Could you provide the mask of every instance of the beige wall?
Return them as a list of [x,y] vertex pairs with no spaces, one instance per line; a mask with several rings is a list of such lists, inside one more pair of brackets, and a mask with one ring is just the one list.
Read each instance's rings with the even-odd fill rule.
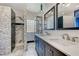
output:
[[63,26],[64,28],[75,27],[75,21],[74,12],[70,13],[66,15],[63,15]]
[[65,28],[74,27],[75,26],[74,23],[74,17],[72,16],[63,16],[63,27]]

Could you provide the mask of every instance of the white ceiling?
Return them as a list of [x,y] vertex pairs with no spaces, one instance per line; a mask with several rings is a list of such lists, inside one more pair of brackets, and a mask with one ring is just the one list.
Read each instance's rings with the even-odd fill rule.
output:
[[[41,11],[40,6],[39,6],[41,3],[0,3],[0,6],[8,6],[14,8],[15,10],[23,11],[27,9],[27,10],[30,9],[29,11],[31,11],[31,12],[35,12],[35,10],[38,10],[39,8]],[[45,7],[49,7],[51,5],[51,3],[42,3],[44,6],[43,7],[45,8]],[[52,3],[52,4],[54,4]],[[37,11],[36,12],[37,12]]]
[[[12,8],[16,10],[15,13],[16,11],[17,16],[22,16],[24,13],[25,12],[29,15],[26,15],[28,19],[32,19],[38,15],[41,15],[40,10],[41,10],[39,6],[39,4],[42,4],[40,3],[0,3],[0,6],[7,6]],[[43,11],[51,9],[49,7],[54,3],[41,3],[43,4],[43,8],[44,10]],[[38,12],[38,10],[39,10],[39,11]],[[36,11],[36,12],[35,13],[35,11]],[[29,16],[30,16],[30,17],[29,18]]]
[[[36,3],[29,3],[31,4],[25,3],[0,3],[0,6],[7,6],[11,7],[16,10],[21,11],[27,10],[31,12],[36,12],[34,11],[35,10],[40,9],[38,5],[38,7],[36,6],[35,8],[34,6],[40,4],[41,3],[34,4]],[[76,3],[73,4],[73,3],[68,7],[66,7],[62,9],[61,7],[62,5],[59,7],[60,11],[62,11],[66,12],[64,13],[67,14],[71,12],[75,9],[79,8],[79,2],[78,4]],[[44,10],[45,9],[50,9],[48,8],[54,4],[56,3],[42,3],[43,5]],[[27,6],[29,6],[29,9],[31,10],[28,10]],[[35,9],[33,11],[33,7]],[[33,6],[31,5],[35,5]],[[62,12],[60,12],[60,13],[61,13]]]
[[41,3],[27,3],[26,5],[26,9],[33,12],[40,12],[41,10]]
[[24,3],[0,3],[0,6],[8,6],[15,9],[15,10],[24,11],[25,8],[26,10],[26,4]]
[[[16,14],[16,16],[25,17],[23,16],[25,12],[25,15],[27,13],[29,15],[26,15],[28,19],[32,19],[41,12],[36,12],[38,11],[35,12],[34,8],[35,10],[34,6],[30,6],[35,4],[31,3],[33,4],[21,3],[0,3],[0,6],[7,6],[12,8],[12,10],[13,8]],[[27,9],[27,4],[28,6],[28,7]],[[30,8],[30,10],[28,9],[29,8]],[[31,8],[31,7],[32,7],[33,8]],[[38,7],[37,6],[37,8],[38,8]],[[30,17],[29,18],[29,16],[30,16]]]
[[28,11],[35,12],[35,9],[37,13],[38,9],[40,9],[38,2],[37,4],[33,3],[0,3],[0,6],[8,6],[16,10],[23,11],[27,9]]

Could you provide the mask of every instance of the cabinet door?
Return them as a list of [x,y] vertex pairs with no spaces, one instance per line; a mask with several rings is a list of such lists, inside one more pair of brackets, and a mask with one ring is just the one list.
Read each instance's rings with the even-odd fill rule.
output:
[[51,46],[51,51],[53,51],[53,55],[56,56],[66,56],[66,55],[55,48]]
[[44,56],[44,43],[41,38],[40,38],[37,36],[35,36],[35,48],[37,52],[38,55],[40,56]]
[[45,47],[43,39],[41,42],[41,48],[42,56],[44,56],[44,55],[45,51],[44,53]]
[[42,44],[41,45],[41,40],[39,40],[39,49],[38,53],[39,51],[39,56],[42,56],[42,52],[41,48]]
[[36,35],[35,38],[35,48],[38,55],[39,47],[39,39]]
[[35,48],[37,51],[37,37],[35,35]]
[[54,51],[52,50],[51,49],[50,45],[46,44],[45,45],[45,56],[53,56],[54,55]]
[[39,54],[40,56],[44,56],[44,43],[42,39],[40,37],[39,42]]
[[54,51],[54,56],[67,56],[65,54],[56,49]]

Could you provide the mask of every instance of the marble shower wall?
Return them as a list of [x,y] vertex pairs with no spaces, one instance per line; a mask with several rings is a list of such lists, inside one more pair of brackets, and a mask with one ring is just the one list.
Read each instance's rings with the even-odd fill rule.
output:
[[24,25],[16,25],[16,37],[15,35],[16,39],[15,42],[16,40],[15,44],[16,42],[15,47],[16,49],[16,47],[20,47],[24,48]]
[[[15,42],[16,40],[15,44],[15,48],[22,47],[24,50],[24,25],[16,25],[15,29],[16,27],[16,31]],[[15,18],[16,23],[24,23],[23,19],[22,21],[23,17],[22,18],[23,15],[22,14],[20,15],[16,13],[16,20]],[[18,18],[21,17],[22,19]],[[19,11],[19,13],[20,13],[20,12]]]
[[27,20],[24,20],[24,50],[27,50]]
[[4,6],[0,6],[0,55],[6,55],[10,53],[11,53],[11,8]]

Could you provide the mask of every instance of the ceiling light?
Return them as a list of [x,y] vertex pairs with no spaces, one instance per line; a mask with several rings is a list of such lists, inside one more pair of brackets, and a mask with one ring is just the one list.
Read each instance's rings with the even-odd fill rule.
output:
[[71,3],[63,3],[64,8],[65,7],[69,7]]
[[69,3],[65,6],[68,7],[70,6],[70,3]]

